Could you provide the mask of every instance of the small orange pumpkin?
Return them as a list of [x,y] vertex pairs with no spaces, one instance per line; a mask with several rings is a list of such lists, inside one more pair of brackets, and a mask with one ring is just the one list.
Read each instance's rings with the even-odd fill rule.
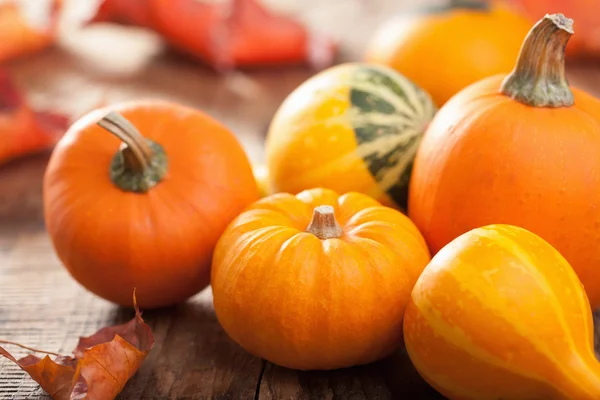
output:
[[404,318],[404,338],[407,351],[418,372],[437,390],[450,400],[504,399],[509,400],[539,399],[552,400],[595,400],[600,398],[600,366],[594,354],[593,323],[590,306],[580,281],[566,260],[549,244],[538,236],[524,229],[508,225],[492,225],[471,230],[457,238],[435,255],[418,280],[413,290]]
[[272,195],[256,202],[233,221],[218,242],[214,255],[211,280],[216,314],[221,324],[230,337],[251,353],[282,366],[303,370],[332,369],[368,363],[387,356],[401,343],[403,314],[412,286],[430,258],[425,242],[411,221],[399,211],[386,207],[364,194],[350,193],[340,196],[329,189],[310,189],[294,195],[284,193]]
[[572,21],[558,13],[544,18],[533,28],[525,41],[514,71],[510,74],[487,78],[465,89],[442,107],[429,126],[417,152],[410,184],[408,214],[422,232],[433,254],[465,231],[489,224],[505,223],[523,227],[542,237],[561,252],[577,272],[585,287],[592,306],[600,308],[600,247],[594,245],[600,241],[600,191],[596,189],[600,176],[600,101],[581,90],[570,87],[565,76],[565,47],[572,33]]
[[382,64],[392,67],[429,93],[438,107],[442,106],[447,100],[466,86],[491,75],[510,72],[517,56],[522,42],[531,25],[527,18],[513,11],[497,1],[473,0],[452,0],[446,5],[410,11],[391,18],[379,27],[368,44],[365,59],[369,62]]
[[221,233],[240,211],[259,197],[250,163],[241,145],[229,130],[203,113],[177,104],[157,101],[140,101],[121,104],[91,112],[75,123],[58,143],[51,157],[44,178],[44,209],[47,228],[58,256],[75,280],[97,295],[118,304],[131,306],[134,287],[140,307],[149,308],[169,305],[183,301],[209,284],[212,251]]

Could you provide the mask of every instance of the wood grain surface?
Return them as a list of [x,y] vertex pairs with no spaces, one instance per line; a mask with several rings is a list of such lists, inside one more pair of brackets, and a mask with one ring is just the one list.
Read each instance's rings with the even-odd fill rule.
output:
[[[32,102],[38,107],[57,109],[75,117],[98,105],[143,97],[155,97],[173,100],[202,109],[227,124],[239,137],[254,163],[263,159],[262,142],[270,119],[285,95],[315,72],[305,67],[255,70],[221,75],[168,51],[155,35],[137,29],[103,25],[64,38],[59,46],[29,59],[11,63],[9,67]],[[248,354],[226,336],[214,316],[210,288],[184,304],[143,314],[155,334],[156,344],[140,371],[128,384],[118,399],[353,399],[442,399],[418,375],[402,350],[382,361],[366,366],[327,372],[300,372],[278,367]],[[0,338],[69,355],[80,336],[89,335],[101,327],[128,321],[133,313],[91,295],[71,279],[54,254],[43,224],[41,185],[48,152],[18,160],[0,168]],[[330,27],[332,33],[343,39],[340,61],[358,59],[372,26],[391,10],[399,9],[410,1],[349,1],[328,3],[329,17],[313,12],[313,20]],[[47,395],[17,367],[1,357],[0,362],[0,400],[47,399]],[[572,83],[600,96],[600,71],[597,66],[570,66]],[[364,25],[359,29],[340,20],[340,15],[360,15]],[[25,355],[25,351],[10,347],[18,357]]]

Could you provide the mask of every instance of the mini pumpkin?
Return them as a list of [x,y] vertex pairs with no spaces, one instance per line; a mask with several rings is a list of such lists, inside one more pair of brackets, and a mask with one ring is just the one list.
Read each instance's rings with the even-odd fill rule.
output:
[[341,196],[329,189],[311,189],[295,195],[284,193],[272,195],[256,202],[234,220],[220,239],[214,253],[211,281],[216,315],[227,334],[249,352],[284,367],[306,370],[324,370],[369,363],[389,355],[401,343],[403,313],[413,284],[429,260],[429,254],[422,236],[410,220],[400,212],[384,206],[364,194],[348,193]]
[[286,98],[277,111],[271,122],[266,140],[266,164],[268,171],[268,185],[271,193],[284,192],[296,193],[316,187],[324,187],[343,193],[353,191],[367,194],[387,206],[405,209],[408,193],[408,187],[414,156],[425,129],[435,114],[436,109],[429,95],[410,81],[390,68],[362,63],[346,63],[325,70],[305,81]]
[[541,399],[566,400],[592,400],[600,398],[600,365],[594,354],[594,329],[590,305],[579,279],[564,257],[542,238],[522,228],[508,225],[491,225],[472,230],[455,239],[435,255],[416,283],[404,318],[404,340],[409,357],[422,377],[449,400],[505,399],[510,400]]
[[444,5],[407,11],[386,21],[376,30],[367,46],[365,61],[390,66],[430,93],[436,105],[440,107],[460,90],[475,82],[492,75],[510,72],[517,56],[523,40],[532,25],[528,19],[497,1],[475,0],[450,0]]
[[151,308],[170,305],[183,301],[209,284],[212,251],[221,233],[240,211],[259,197],[250,163],[241,145],[228,129],[202,112],[174,103],[146,100],[120,104],[96,110],[84,116],[69,129],[54,149],[44,177],[44,209],[46,225],[56,253],[75,280],[95,294],[118,304],[130,306],[134,287],[140,307]]
[[600,239],[600,191],[595,187],[600,178],[600,101],[579,89],[570,87],[565,75],[565,47],[572,33],[572,21],[560,13],[547,16],[534,26],[525,41],[514,71],[510,74],[490,77],[474,84],[458,94],[441,108],[426,132],[417,154],[411,180],[408,211],[411,218],[423,233],[433,254],[461,234],[477,227],[497,223],[505,223],[523,227],[542,237],[561,252],[580,276],[594,309],[600,306],[600,247],[595,245]]

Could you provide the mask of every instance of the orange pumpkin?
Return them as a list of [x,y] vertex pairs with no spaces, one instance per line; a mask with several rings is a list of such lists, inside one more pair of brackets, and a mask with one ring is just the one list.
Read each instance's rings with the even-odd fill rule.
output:
[[468,85],[491,75],[510,72],[517,56],[522,42],[531,25],[528,19],[496,1],[452,1],[447,5],[409,12],[391,18],[379,27],[368,44],[365,58],[368,62],[379,63],[392,67],[429,93],[438,107],[443,105],[449,98]]
[[453,241],[436,254],[415,285],[404,317],[404,338],[407,351],[418,372],[438,391],[451,400],[505,399],[510,400],[540,399],[549,400],[594,400],[600,398],[600,365],[594,356],[592,312],[581,283],[569,264],[553,247],[538,236],[524,229],[508,225],[492,225],[469,231]]
[[220,235],[235,216],[246,206],[259,198],[250,163],[240,144],[229,130],[203,113],[172,103],[156,101],[140,101],[121,104],[91,112],[83,117],[70,128],[57,145],[51,157],[44,178],[44,209],[47,228],[58,256],[75,280],[97,295],[118,304],[132,306],[131,293],[135,287],[139,306],[149,308],[169,305],[183,301],[209,284],[212,251]]
[[409,219],[398,211],[384,206],[366,195],[353,192],[340,196],[329,189],[310,189],[295,195],[284,193],[272,195],[257,201],[232,222],[219,241],[214,254],[211,279],[216,316],[230,337],[251,353],[282,366],[304,370],[331,369],[369,363],[388,355],[400,344],[403,314],[412,286],[430,258],[423,238]]
[[600,100],[569,86],[564,71],[564,48],[571,34],[572,21],[561,15],[551,15],[541,20],[527,37],[515,69],[510,75],[492,77],[479,82],[462,91],[441,109],[430,125],[417,152],[410,185],[408,211],[411,218],[423,233],[433,253],[464,232],[480,226],[496,223],[505,223],[523,227],[541,236],[561,252],[577,272],[585,287],[593,308],[600,307],[600,248],[594,244],[600,242],[600,191],[595,189],[600,178]]

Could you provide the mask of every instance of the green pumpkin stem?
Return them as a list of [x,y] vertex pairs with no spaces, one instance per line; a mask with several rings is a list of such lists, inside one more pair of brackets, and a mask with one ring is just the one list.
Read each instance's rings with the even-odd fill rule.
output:
[[98,121],[97,124],[121,140],[122,144],[113,158],[110,168],[110,176],[113,183],[122,190],[131,192],[144,193],[157,184],[163,179],[166,173],[168,164],[164,149],[157,143],[144,137],[133,124],[117,112],[111,111]]
[[306,230],[306,232],[314,234],[317,237],[322,240],[341,237],[343,233],[342,229],[335,218],[333,207],[328,205],[321,205],[314,208],[312,219]]
[[500,92],[528,106],[553,108],[564,107],[571,107],[574,103],[574,98],[565,74],[565,48],[573,32],[573,21],[561,14],[554,14],[543,17],[530,31],[524,41],[514,70],[506,77],[501,86]]

